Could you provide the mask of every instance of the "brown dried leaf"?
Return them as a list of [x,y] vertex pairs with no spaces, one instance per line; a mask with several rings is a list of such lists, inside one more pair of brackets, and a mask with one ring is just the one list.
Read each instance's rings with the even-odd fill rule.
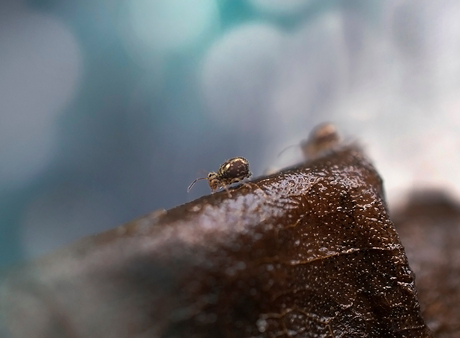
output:
[[116,229],[78,242],[14,273],[10,272],[2,284],[3,295],[0,302],[4,306],[0,316],[14,337],[30,336],[28,332],[35,332],[37,337],[65,336],[78,337],[391,337],[430,337],[420,313],[413,277],[397,233],[388,217],[379,176],[357,148],[351,147],[339,150],[322,158],[252,182],[234,189],[230,198],[225,191],[193,201],[170,210],[146,216]]

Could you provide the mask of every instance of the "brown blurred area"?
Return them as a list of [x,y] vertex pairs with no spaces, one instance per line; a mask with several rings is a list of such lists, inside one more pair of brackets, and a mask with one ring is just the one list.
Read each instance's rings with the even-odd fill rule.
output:
[[452,198],[448,193],[440,190],[413,191],[405,205],[394,211],[391,215],[406,251],[410,266],[416,277],[416,286],[423,317],[435,336],[441,338],[460,337],[460,203]]

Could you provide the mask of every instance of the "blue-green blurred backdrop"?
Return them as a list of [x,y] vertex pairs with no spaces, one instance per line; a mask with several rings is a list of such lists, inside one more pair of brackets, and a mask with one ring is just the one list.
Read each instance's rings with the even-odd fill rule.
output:
[[83,236],[108,229],[158,208],[169,208],[210,192],[205,182],[200,182],[189,195],[185,189],[194,178],[217,168],[227,157],[242,156],[247,157],[256,176],[271,167],[281,167],[301,160],[299,151],[276,158],[280,150],[305,138],[315,124],[324,121],[336,122],[348,140],[359,139],[384,176],[390,201],[396,201],[408,188],[424,186],[449,187],[455,194],[460,186],[458,177],[460,116],[460,3],[452,0],[429,1],[325,0],[28,0],[2,0],[0,4],[0,267],[38,256]]

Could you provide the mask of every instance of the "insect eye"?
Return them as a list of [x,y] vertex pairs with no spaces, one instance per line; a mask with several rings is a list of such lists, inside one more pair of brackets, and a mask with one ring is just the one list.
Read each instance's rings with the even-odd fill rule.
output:
[[212,178],[213,176],[212,172],[211,174],[210,172],[208,175],[208,178]]

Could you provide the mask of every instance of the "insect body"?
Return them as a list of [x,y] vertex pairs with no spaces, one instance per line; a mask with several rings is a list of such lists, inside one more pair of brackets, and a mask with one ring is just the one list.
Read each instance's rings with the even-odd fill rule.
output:
[[194,184],[199,180],[206,179],[212,191],[213,192],[219,188],[225,188],[228,193],[227,186],[241,181],[246,178],[249,178],[252,174],[249,169],[249,162],[244,158],[240,157],[236,157],[226,160],[220,167],[217,172],[210,172],[207,177],[199,178],[195,179],[190,185],[186,191],[190,191]]
[[325,152],[335,148],[340,142],[340,137],[336,127],[330,123],[324,123],[319,125],[310,133],[309,138],[301,142],[301,147],[303,154],[306,159],[311,159],[316,158]]
[[[300,147],[305,159],[309,160],[317,158],[324,154],[324,153],[333,149],[340,144],[340,137],[336,127],[330,123],[324,123],[319,125],[314,129],[313,129],[308,138],[300,143]],[[286,150],[293,146],[289,146],[282,151],[278,156],[282,154]]]

